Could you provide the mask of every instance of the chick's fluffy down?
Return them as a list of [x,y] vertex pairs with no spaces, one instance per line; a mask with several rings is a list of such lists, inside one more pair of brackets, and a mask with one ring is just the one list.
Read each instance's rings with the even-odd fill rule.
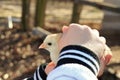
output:
[[59,55],[58,42],[62,34],[60,33],[58,34],[52,34],[48,35],[40,46],[40,48],[43,48],[49,51],[50,52],[50,56],[51,60],[55,63],[57,63]]

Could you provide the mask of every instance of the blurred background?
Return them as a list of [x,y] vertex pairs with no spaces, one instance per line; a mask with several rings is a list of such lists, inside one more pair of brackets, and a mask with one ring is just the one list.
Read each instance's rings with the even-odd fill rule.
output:
[[120,5],[120,0],[0,0],[0,80],[22,80],[23,78],[31,76],[34,72],[34,71],[40,64],[45,63],[50,61],[49,56],[46,52],[41,52],[38,48],[44,39],[46,35],[53,33],[56,33],[61,32],[61,29],[63,25],[68,25],[71,23],[77,23],[87,25],[100,31],[100,35],[105,36],[108,44],[113,52],[113,57],[111,61],[105,70],[104,74],[100,77],[99,76],[99,80],[120,80],[120,8],[119,3]]

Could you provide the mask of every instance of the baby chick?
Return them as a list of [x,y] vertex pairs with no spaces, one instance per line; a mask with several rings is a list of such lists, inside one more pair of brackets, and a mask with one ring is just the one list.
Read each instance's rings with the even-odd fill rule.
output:
[[40,46],[39,48],[43,48],[49,51],[50,53],[50,57],[52,61],[56,64],[58,60],[59,54],[60,50],[59,52],[58,46],[58,42],[62,34],[63,33],[59,33],[57,34],[52,34],[48,35]]

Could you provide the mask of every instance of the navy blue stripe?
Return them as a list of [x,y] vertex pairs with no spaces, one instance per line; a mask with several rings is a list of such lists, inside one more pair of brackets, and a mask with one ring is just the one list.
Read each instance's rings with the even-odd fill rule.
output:
[[[81,57],[91,62],[95,67],[98,72],[98,69],[96,65],[92,60],[87,57],[84,56],[84,55],[72,53],[68,52],[70,53],[62,54],[60,57],[67,55],[69,55]],[[86,54],[86,53],[85,52],[85,54]]]
[[64,59],[60,59],[58,62],[56,67],[60,66],[60,65],[72,63],[80,64],[88,68],[89,69],[95,74],[95,71],[91,68],[92,67],[82,61],[76,59],[70,58],[62,58]]
[[36,73],[36,79],[39,80],[37,73],[37,69],[35,73]]
[[45,70],[47,64],[42,64],[39,69],[39,73],[42,79],[45,80],[46,80],[47,76],[47,75],[44,70]]
[[95,53],[88,49],[84,47],[77,45],[70,45],[65,47],[61,50],[61,52],[60,53],[67,50],[77,50],[85,53],[91,56],[97,61],[99,66],[100,66],[100,62],[99,59]]

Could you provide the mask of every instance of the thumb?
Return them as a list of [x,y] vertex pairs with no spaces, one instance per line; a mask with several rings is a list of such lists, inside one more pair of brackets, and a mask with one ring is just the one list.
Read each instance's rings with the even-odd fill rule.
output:
[[45,71],[47,75],[56,67],[54,66],[56,66],[54,62],[51,62],[46,66]]
[[100,69],[98,76],[101,76],[103,73],[106,66],[110,61],[112,57],[112,53],[109,47],[106,45],[106,50],[105,48],[104,55],[101,57],[100,62],[100,66],[101,64]]
[[62,29],[63,34],[64,33],[67,32],[69,27],[67,26],[63,26]]

